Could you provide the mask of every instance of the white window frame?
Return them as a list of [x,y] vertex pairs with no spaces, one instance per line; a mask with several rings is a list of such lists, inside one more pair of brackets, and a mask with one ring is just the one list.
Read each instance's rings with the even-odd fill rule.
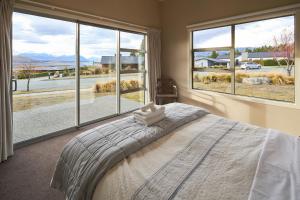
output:
[[[188,73],[188,90],[195,94],[206,94],[214,96],[221,96],[233,99],[251,102],[265,104],[270,105],[281,106],[291,108],[300,109],[300,4],[295,4],[287,6],[258,12],[241,15],[218,20],[216,20],[200,23],[187,26],[189,46],[188,49],[188,64],[189,68]],[[282,17],[293,15],[295,20],[295,102],[290,102],[278,101],[269,99],[265,99],[257,97],[253,97],[245,96],[234,94],[220,93],[212,91],[208,91],[199,89],[192,89],[193,79],[192,75],[193,67],[193,31],[202,30],[219,27],[236,25],[244,23],[259,21],[274,18]],[[234,35],[232,35],[232,45],[235,41]]]

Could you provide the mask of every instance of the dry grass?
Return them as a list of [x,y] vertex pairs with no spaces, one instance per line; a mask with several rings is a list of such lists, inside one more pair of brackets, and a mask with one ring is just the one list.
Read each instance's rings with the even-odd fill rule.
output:
[[[235,90],[237,95],[256,97],[274,100],[290,102],[294,102],[295,97],[294,92],[295,94],[295,89],[294,85],[251,85],[239,83],[236,83],[236,87]],[[208,84],[206,84],[202,82],[194,82],[194,88],[199,89],[227,93],[231,93],[231,90],[230,83],[220,83],[216,82]]]
[[[116,88],[116,81],[109,81],[111,82],[103,83],[96,83],[93,89],[94,92],[97,93],[115,92]],[[143,87],[143,84],[136,80],[129,80],[125,81],[121,81],[120,84],[120,90],[123,91],[131,90],[141,88]]]
[[131,100],[132,100],[143,103],[144,101],[144,91],[138,91],[136,92],[128,93],[120,95],[122,96],[120,97],[125,98]]
[[[237,72],[235,76],[235,81],[238,83],[242,83],[243,79],[245,78],[266,77],[270,79],[270,84],[273,85],[293,85],[295,84],[295,80],[293,76],[288,76],[282,73],[261,72],[245,73],[241,72]],[[216,82],[221,82],[230,83],[231,81],[231,73],[211,73],[211,72],[206,75],[196,74],[194,74],[193,79],[196,82],[203,82],[204,84],[208,84]]]

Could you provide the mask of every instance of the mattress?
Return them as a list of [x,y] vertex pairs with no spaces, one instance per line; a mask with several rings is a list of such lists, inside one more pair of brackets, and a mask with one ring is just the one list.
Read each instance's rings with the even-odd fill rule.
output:
[[[177,188],[176,194],[171,197],[173,199],[222,199],[239,200],[248,199],[250,190],[254,177],[258,161],[266,135],[266,130],[258,127],[245,124],[237,123],[207,154],[199,166],[197,166],[194,170],[179,188]],[[125,200],[134,199],[141,199],[137,194],[145,184],[150,180],[177,155],[183,151],[199,133],[203,132],[215,126],[223,118],[210,114],[183,126],[126,158],[113,167],[102,179],[97,186],[93,196],[93,200],[113,200],[120,199]],[[164,191],[168,188],[158,182],[156,187],[151,188],[154,194]],[[165,199],[160,196],[148,198],[144,196],[143,199]]]

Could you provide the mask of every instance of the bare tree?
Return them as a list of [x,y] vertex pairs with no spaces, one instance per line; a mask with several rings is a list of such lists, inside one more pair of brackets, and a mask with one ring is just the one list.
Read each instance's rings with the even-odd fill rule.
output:
[[31,90],[30,89],[30,82],[32,75],[34,71],[34,69],[32,65],[30,64],[23,64],[21,68],[20,72],[23,76],[23,77],[27,79],[27,91]]
[[274,44],[274,49],[273,51],[275,60],[276,60],[279,66],[281,66],[285,65],[287,68],[287,72],[288,76],[291,76],[292,70],[295,63],[294,56],[295,49],[294,44],[294,32],[292,31],[283,30],[280,36],[278,37],[274,36],[273,40]]

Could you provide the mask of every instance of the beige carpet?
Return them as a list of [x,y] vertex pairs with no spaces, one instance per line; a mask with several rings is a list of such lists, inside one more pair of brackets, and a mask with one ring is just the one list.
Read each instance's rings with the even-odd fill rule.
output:
[[80,133],[91,128],[116,119],[117,118],[114,118],[95,124],[87,126],[77,131],[67,134],[50,139],[49,140],[33,144],[16,150],[15,155],[8,160],[0,164],[0,199],[7,200],[63,200],[64,198],[62,193],[49,187],[50,180],[57,160],[63,147],[71,138]]

